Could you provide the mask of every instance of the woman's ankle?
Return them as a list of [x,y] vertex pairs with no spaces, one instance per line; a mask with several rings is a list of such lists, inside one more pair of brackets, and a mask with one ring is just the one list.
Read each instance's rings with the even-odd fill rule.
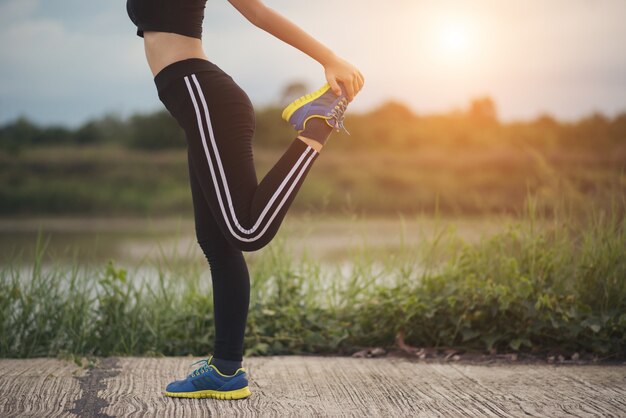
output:
[[328,122],[325,118],[319,117],[311,117],[306,123],[303,130],[299,133],[300,136],[305,138],[314,140],[323,146],[331,134],[333,130],[333,128]]
[[303,136],[299,135],[297,138],[301,140],[313,148],[319,153],[323,147],[323,144],[313,139],[307,138]]

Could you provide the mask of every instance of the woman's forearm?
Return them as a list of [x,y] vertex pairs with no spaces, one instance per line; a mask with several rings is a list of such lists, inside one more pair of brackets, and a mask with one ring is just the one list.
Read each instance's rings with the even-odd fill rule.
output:
[[264,5],[258,10],[253,19],[249,19],[253,24],[306,54],[324,66],[336,59],[335,54],[327,47],[307,33],[295,24],[271,8]]
[[228,0],[235,8],[253,24],[306,54],[324,66],[325,76],[332,89],[337,96],[342,94],[341,82],[350,102],[354,96],[361,89],[364,83],[364,78],[358,69],[343,59],[334,54],[331,50],[286,18],[266,5],[260,0]]

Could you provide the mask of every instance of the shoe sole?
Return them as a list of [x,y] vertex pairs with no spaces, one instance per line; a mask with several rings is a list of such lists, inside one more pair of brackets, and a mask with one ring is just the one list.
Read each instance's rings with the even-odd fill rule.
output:
[[322,96],[330,87],[329,83],[325,83],[320,89],[314,92],[305,95],[297,99],[291,103],[283,110],[282,115],[283,120],[289,122],[289,120],[296,110],[306,104]]
[[172,392],[164,391],[163,394],[170,397],[185,398],[211,398],[225,400],[229,400],[242,399],[250,396],[251,394],[248,386],[237,390],[228,391],[205,390],[190,392]]

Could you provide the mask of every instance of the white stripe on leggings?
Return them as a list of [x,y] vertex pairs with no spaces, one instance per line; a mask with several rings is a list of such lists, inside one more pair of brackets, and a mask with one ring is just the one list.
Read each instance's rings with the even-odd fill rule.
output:
[[301,164],[302,160],[309,154],[308,158],[289,187],[285,195],[263,228],[256,236],[248,238],[240,236],[233,228],[231,221],[227,214],[221,194],[212,159],[210,155],[202,122],[202,116],[188,76],[184,77],[196,114],[199,129],[202,141],[221,211],[227,226],[232,235],[241,241],[250,242],[255,241],[262,236],[275,218],[291,193],[295,186],[310,164],[317,151],[308,145],[288,174],[270,199],[253,227],[249,229],[243,228],[236,217],[230,193],[214,136],[208,108],[201,88],[194,73],[191,76],[197,89],[203,108],[206,122],[213,151],[217,161],[221,179],[233,222],[240,232],[247,234],[254,233],[260,226],[271,206],[290,179]]

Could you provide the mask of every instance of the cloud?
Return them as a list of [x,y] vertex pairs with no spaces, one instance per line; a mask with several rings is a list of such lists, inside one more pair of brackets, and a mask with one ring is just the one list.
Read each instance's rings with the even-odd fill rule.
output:
[[137,93],[136,85],[143,86],[143,91],[130,99],[132,106],[138,106],[137,101],[146,100],[150,79],[141,41],[132,39],[133,32],[132,25],[127,25],[128,32],[115,28],[121,14],[114,9],[94,14],[86,18],[89,24],[89,30],[83,30],[59,18],[54,18],[41,14],[36,1],[25,0],[24,5],[16,5],[17,1],[2,4],[3,10],[11,14],[15,19],[9,19],[3,14],[6,23],[0,27],[0,94],[1,116],[5,120],[24,114],[44,122],[56,117],[73,124],[108,110],[126,110],[124,96]]
[[[626,107],[626,97],[623,93],[626,82],[626,50],[618,43],[626,37],[626,27],[620,22],[626,11],[626,2],[621,0],[529,2],[518,0],[504,3],[480,0],[473,3],[471,8],[455,1],[394,0],[394,4],[371,0],[320,0],[313,9],[305,1],[265,0],[269,4],[343,57],[356,64],[366,76],[366,88],[350,108],[364,110],[390,98],[404,101],[420,112],[440,111],[463,105],[475,94],[489,94],[496,97],[502,117],[526,117],[547,109],[556,115],[576,116],[595,108],[608,111]],[[63,122],[75,124],[112,110],[127,113],[161,108],[144,54],[142,39],[136,36],[123,1],[45,0],[0,0],[0,124],[22,113],[40,122]],[[203,38],[208,57],[232,76],[249,94],[255,104],[265,104],[277,98],[283,86],[293,80],[304,80],[313,88],[323,81],[323,68],[310,58],[250,24],[226,1],[208,0],[206,8]],[[453,66],[436,59],[430,28],[439,17],[459,14],[474,20],[481,36],[474,59]]]
[[39,2],[38,0],[7,0],[3,3],[0,3],[0,22],[2,25],[12,22],[30,15],[38,8]]

